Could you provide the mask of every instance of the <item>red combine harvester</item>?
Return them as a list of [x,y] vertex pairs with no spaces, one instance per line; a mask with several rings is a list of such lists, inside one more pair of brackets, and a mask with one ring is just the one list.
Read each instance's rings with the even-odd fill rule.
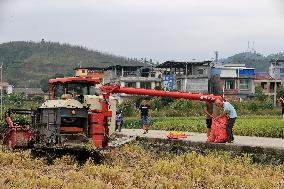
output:
[[[95,79],[76,77],[70,77],[66,78],[49,79],[50,88],[52,95],[52,99],[46,101],[39,107],[35,110],[17,110],[13,109],[6,113],[6,121],[8,128],[3,135],[4,143],[13,149],[23,147],[29,148],[38,153],[68,153],[80,156],[95,156],[99,158],[99,150],[108,146],[109,138],[115,131],[115,122],[116,100],[110,94],[115,93],[119,93],[154,96],[180,98],[192,100],[207,101],[214,101],[218,96],[209,94],[182,92],[175,92],[156,90],[121,87],[117,85],[104,85],[98,88],[99,81]],[[13,114],[21,114],[30,115],[32,121],[30,125],[26,125],[22,123],[13,123],[11,116]]]

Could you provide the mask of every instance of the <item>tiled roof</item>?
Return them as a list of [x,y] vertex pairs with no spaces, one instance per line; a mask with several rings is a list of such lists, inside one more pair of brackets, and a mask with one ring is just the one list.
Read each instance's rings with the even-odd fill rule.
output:
[[210,65],[211,61],[194,62],[179,62],[171,61],[167,61],[155,67],[160,68],[185,68],[187,64],[188,65]]
[[9,86],[9,83],[5,82],[2,82],[2,85],[0,81],[0,86],[3,86],[1,85],[5,86]]
[[44,93],[41,88],[13,88],[13,92],[15,93],[19,93],[32,94],[44,94]]
[[256,80],[273,80],[274,78],[270,76],[268,72],[256,72]]

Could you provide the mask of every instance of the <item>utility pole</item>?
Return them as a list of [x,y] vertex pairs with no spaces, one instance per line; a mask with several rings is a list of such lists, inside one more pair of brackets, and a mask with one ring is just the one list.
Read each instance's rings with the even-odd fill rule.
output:
[[247,52],[251,51],[250,50],[250,42],[248,40],[248,45]]
[[2,121],[3,111],[3,80],[2,75],[3,71],[2,73],[3,67],[3,62],[1,62],[1,68],[0,66],[1,72],[1,119]]
[[277,63],[279,58],[278,57],[275,61],[274,72],[274,84],[275,82],[274,91],[274,98],[273,99],[274,103],[274,107],[276,107],[277,103],[277,85],[276,78],[277,80],[276,76],[277,78],[276,69]]
[[274,107],[276,107],[277,103],[277,84],[276,79],[275,77],[275,81],[274,92]]
[[218,65],[219,59],[219,52],[218,51],[214,51],[215,55],[215,64],[211,65],[214,67],[216,65]]
[[215,53],[215,61],[218,66],[218,63],[219,59],[218,61],[219,56],[219,52],[217,51],[213,52]]

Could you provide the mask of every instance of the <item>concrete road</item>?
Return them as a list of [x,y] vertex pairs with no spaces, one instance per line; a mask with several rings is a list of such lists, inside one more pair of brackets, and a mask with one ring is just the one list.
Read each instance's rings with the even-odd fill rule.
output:
[[[264,148],[273,149],[278,149],[282,151],[284,151],[284,139],[280,138],[255,137],[243,136],[238,136],[234,136],[235,140],[234,143],[226,143],[223,145],[230,146],[244,146]],[[143,130],[141,129],[123,129],[121,133],[118,133],[127,136],[136,136],[144,138],[163,139],[167,139],[167,134],[171,131],[157,130],[149,130],[148,134],[143,134]],[[180,140],[195,142],[202,143],[207,143],[207,137],[205,133],[201,133],[185,132],[187,136],[187,138],[183,139],[177,139]]]

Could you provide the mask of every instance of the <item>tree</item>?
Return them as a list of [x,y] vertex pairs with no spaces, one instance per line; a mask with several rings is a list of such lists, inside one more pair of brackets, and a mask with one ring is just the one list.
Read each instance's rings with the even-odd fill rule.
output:
[[123,116],[127,117],[128,116],[135,116],[135,114],[137,114],[134,104],[134,101],[132,100],[126,100],[122,102],[119,106],[121,108]]
[[40,88],[45,92],[49,91],[48,90],[48,78],[44,78],[46,79],[41,79],[40,82]]
[[15,87],[16,85],[17,87],[17,82],[16,81],[12,79],[8,79],[7,82],[11,85]]
[[10,93],[12,94],[5,95],[3,101],[4,99],[4,103],[12,106],[21,106],[22,104],[26,99],[26,97],[24,93]]
[[261,101],[265,101],[267,98],[267,96],[265,95],[261,86],[257,86],[255,89],[256,98]]
[[284,87],[282,84],[277,90],[277,98],[281,98],[280,97],[284,98]]
[[49,85],[48,80],[51,79],[56,78],[60,78],[64,77],[64,74],[58,73],[56,73],[56,74],[50,77],[46,78],[40,80],[40,88],[45,92],[49,91],[48,90]]

